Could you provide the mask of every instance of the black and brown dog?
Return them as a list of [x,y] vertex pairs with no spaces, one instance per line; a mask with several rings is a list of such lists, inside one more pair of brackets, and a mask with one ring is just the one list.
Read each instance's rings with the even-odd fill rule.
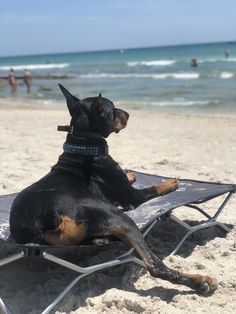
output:
[[202,293],[213,292],[217,286],[215,279],[208,276],[185,274],[169,268],[156,256],[152,252],[145,242],[140,231],[135,224],[116,204],[128,209],[130,205],[135,207],[150,199],[178,189],[178,181],[174,178],[164,183],[140,190],[133,188],[131,183],[135,178],[131,175],[127,175],[113,159],[108,154],[106,139],[113,132],[118,133],[121,129],[125,128],[129,117],[128,113],[120,109],[115,108],[112,102],[100,96],[80,100],[69,93],[64,87],[60,85],[61,90],[66,98],[69,111],[72,118],[69,126],[60,126],[59,130],[68,132],[67,138],[64,144],[64,152],[48,174],[37,182],[23,190],[16,198],[11,209],[10,222],[11,235],[16,242],[21,244],[32,243],[56,245],[78,245],[82,242],[107,236],[112,236],[121,240],[133,247],[141,258],[152,276],[167,280],[173,283],[186,285]]

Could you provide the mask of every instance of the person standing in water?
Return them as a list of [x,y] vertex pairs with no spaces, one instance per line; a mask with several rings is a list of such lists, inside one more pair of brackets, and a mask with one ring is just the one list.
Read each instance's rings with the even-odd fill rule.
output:
[[30,90],[32,82],[32,77],[30,71],[27,69],[25,69],[24,72],[23,79],[27,89],[27,93],[30,93]]
[[224,51],[225,58],[227,59],[229,56],[229,50],[226,48]]
[[197,61],[196,59],[192,59],[191,62],[191,66],[193,67],[197,67],[198,66]]
[[14,69],[11,68],[8,75],[8,79],[11,89],[12,94],[15,94],[17,90],[17,84],[18,86],[15,74]]

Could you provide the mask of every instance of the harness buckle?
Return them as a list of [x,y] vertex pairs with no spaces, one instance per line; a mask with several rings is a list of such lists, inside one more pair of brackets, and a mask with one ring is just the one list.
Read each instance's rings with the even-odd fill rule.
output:
[[70,133],[69,134],[73,135],[74,130],[74,126],[72,125],[70,129]]

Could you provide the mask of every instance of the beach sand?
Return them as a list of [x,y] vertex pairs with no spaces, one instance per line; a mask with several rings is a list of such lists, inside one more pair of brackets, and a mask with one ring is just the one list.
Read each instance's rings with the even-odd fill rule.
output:
[[[214,275],[219,281],[219,288],[213,295],[206,297],[198,295],[188,288],[151,277],[147,272],[134,265],[124,265],[92,275],[86,278],[67,295],[55,310],[56,313],[93,314],[168,313],[235,313],[236,305],[236,228],[236,197],[234,196],[220,215],[220,220],[233,229],[226,235],[217,228],[200,231],[188,239],[177,256],[168,258],[168,254],[184,231],[174,223],[164,220],[159,223],[147,238],[151,248],[170,266],[181,271]],[[236,116],[183,115],[141,111],[131,111],[127,128],[118,134],[111,135],[108,140],[110,154],[122,167],[165,176],[229,183],[236,183]],[[23,104],[17,106],[10,102],[0,100],[0,159],[1,171],[0,190],[1,194],[17,192],[46,174],[57,161],[65,138],[65,133],[56,131],[58,124],[69,124],[69,115],[66,109],[44,108],[31,108]],[[72,273],[61,268],[53,268],[50,263],[36,261],[35,265],[28,259],[0,269],[0,286],[1,296],[15,313],[39,313],[72,277]],[[185,207],[175,210],[176,215],[191,221],[200,220],[199,216]],[[206,206],[209,211],[219,203],[215,200]]]

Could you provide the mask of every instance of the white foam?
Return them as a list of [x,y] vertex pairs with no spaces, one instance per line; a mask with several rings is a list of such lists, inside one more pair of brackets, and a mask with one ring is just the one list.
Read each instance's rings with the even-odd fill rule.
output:
[[198,63],[208,63],[223,62],[236,62],[236,58],[227,58],[221,57],[223,58],[217,58],[201,59],[197,60]]
[[198,74],[200,73],[192,72],[184,72],[180,73],[167,73],[155,74],[151,74],[151,77],[155,79],[165,79],[169,78],[180,79],[198,79],[200,75]]
[[200,60],[202,59],[197,60],[198,63],[212,63],[221,61],[225,61],[224,60],[223,58],[219,59],[213,58],[208,58],[210,59],[206,59]]
[[235,75],[233,73],[229,72],[225,72],[227,71],[223,72],[220,74],[220,78],[224,79],[228,79],[233,77]]
[[54,63],[50,63],[48,64],[34,64],[16,65],[12,65],[0,66],[0,70],[7,71],[8,71],[12,68],[15,70],[22,70],[26,69],[33,70],[47,69],[62,68],[68,67],[71,65],[68,63],[58,63],[60,64]]
[[163,79],[169,78],[180,79],[198,79],[200,75],[198,74],[200,73],[192,72],[183,72],[181,73],[162,73],[158,74],[150,73],[94,73],[82,74],[81,77],[88,78],[144,78]]
[[157,106],[162,106],[160,107],[169,106],[206,106],[213,103],[216,104],[218,103],[218,100],[202,100],[190,101],[182,99],[175,99],[177,100],[167,101],[151,102],[147,102],[146,105]]
[[128,67],[141,66],[139,65],[144,66],[167,66],[175,64],[177,62],[174,60],[153,60],[149,61],[132,61],[127,63],[127,64]]

